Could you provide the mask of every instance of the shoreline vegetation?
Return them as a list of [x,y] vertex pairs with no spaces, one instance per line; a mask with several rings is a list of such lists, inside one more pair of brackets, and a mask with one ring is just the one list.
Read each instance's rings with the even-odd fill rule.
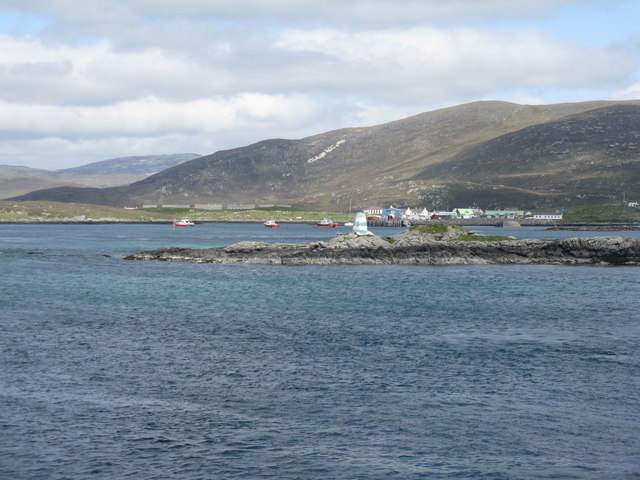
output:
[[307,244],[292,244],[246,241],[223,247],[196,249],[172,247],[136,253],[123,258],[129,260],[230,264],[297,265],[475,265],[498,264],[508,265],[519,264],[580,265],[640,265],[640,241],[626,237],[605,237],[554,239],[529,239],[519,240],[512,237],[482,236],[458,226],[442,225],[414,226],[401,234],[386,238],[375,236],[342,235],[325,242],[314,242]]
[[[41,223],[98,224],[121,223],[171,223],[174,218],[188,218],[197,223],[236,222],[257,223],[272,219],[280,223],[314,223],[324,218],[329,217],[338,222],[352,221],[356,213],[318,211],[314,211],[293,207],[270,207],[247,210],[210,210],[179,208],[162,208],[128,209],[96,205],[70,203],[35,201],[27,201],[23,202],[0,200],[0,223]],[[577,207],[564,213],[562,221],[545,221],[519,220],[522,226],[532,225],[563,229],[575,228],[599,230],[608,229],[632,230],[640,229],[640,208],[620,206],[595,206],[591,207]],[[474,218],[469,220],[456,219],[427,221],[423,223],[438,223],[464,225],[496,225],[499,220],[493,219]]]
[[273,218],[280,223],[298,223],[317,222],[328,216],[340,222],[352,221],[354,214],[340,212],[310,211],[298,208],[280,207],[270,207],[247,210],[236,209],[232,210],[209,210],[185,208],[161,208],[129,209],[95,205],[54,202],[32,201],[19,202],[15,201],[0,201],[0,223],[72,223],[85,224],[108,223],[171,223],[174,218],[188,218],[197,223],[234,222],[259,223]]

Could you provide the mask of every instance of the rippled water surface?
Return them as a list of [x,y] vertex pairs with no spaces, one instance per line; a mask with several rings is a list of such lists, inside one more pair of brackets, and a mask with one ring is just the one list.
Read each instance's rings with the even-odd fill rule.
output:
[[[640,479],[640,267],[476,266],[424,267],[392,266],[299,267],[128,262],[121,257],[137,250],[175,245],[198,247],[222,245],[241,240],[304,242],[330,238],[336,230],[291,224],[275,231],[257,225],[207,224],[181,230],[165,225],[0,225],[0,479],[412,479],[435,478],[523,479]],[[526,229],[527,236],[584,236],[585,232],[549,232]],[[381,229],[377,233],[389,236],[401,230]]]

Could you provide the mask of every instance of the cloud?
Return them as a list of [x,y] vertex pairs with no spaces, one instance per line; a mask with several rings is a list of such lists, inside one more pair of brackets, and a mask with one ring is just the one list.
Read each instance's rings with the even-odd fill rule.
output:
[[637,82],[621,90],[615,92],[611,95],[611,99],[616,100],[635,100],[640,99],[640,82]]
[[421,101],[431,103],[441,99],[453,100],[467,96],[478,96],[504,88],[547,87],[584,88],[597,87],[631,74],[637,66],[637,58],[622,51],[562,44],[543,34],[531,31],[517,32],[486,32],[470,29],[443,30],[431,28],[419,28],[400,31],[345,32],[336,30],[291,30],[282,32],[277,45],[284,50],[310,54],[303,61],[305,74],[299,78],[300,83],[310,86],[325,85],[327,89],[359,91],[373,99],[400,103]]
[[611,5],[603,0],[541,0],[537,2],[514,0],[376,0],[305,2],[290,0],[180,0],[94,0],[87,3],[73,0],[4,0],[0,13],[11,8],[25,24],[39,26],[20,33],[0,25],[0,85],[0,151],[18,153],[32,150],[19,158],[63,159],[77,163],[133,154],[197,151],[204,154],[273,137],[295,138],[343,127],[383,123],[427,110],[487,98],[547,103],[550,92],[600,91],[626,97],[638,95],[637,86],[628,88],[638,67],[638,44],[623,43],[600,48],[563,41],[525,22],[528,28],[495,23],[497,18],[535,19],[550,15],[560,6]]
[[42,137],[68,136],[72,138],[117,137],[126,135],[136,137],[163,135],[169,132],[177,134],[207,134],[251,128],[258,130],[265,129],[276,123],[284,129],[307,124],[316,116],[321,107],[307,97],[299,95],[266,95],[258,93],[246,93],[227,98],[205,99],[183,102],[170,102],[153,97],[100,106],[71,107],[54,105],[0,103],[0,130],[5,136]]
[[0,102],[0,141],[1,149],[0,164],[26,164],[43,168],[61,168],[79,164],[78,158],[84,159],[82,163],[127,155],[142,155],[152,153],[194,152],[208,154],[221,149],[236,147],[268,138],[280,137],[291,138],[302,132],[304,136],[318,133],[318,123],[328,130],[331,124],[318,122],[326,112],[326,106],[301,95],[282,96],[248,93],[232,97],[171,103],[152,97],[109,105],[85,107],[64,107],[52,105],[28,105]]
[[296,93],[351,96],[372,101],[431,104],[444,100],[452,101],[469,96],[479,96],[508,87],[513,88],[539,87],[594,88],[631,74],[637,66],[636,56],[621,50],[562,44],[539,32],[489,32],[471,29],[414,28],[400,31],[376,30],[353,32],[331,29],[303,30],[283,30],[275,34],[261,35],[253,40],[229,38],[209,46],[208,51],[176,52],[152,44],[121,52],[107,42],[86,46],[49,45],[40,40],[0,36],[0,100],[65,105],[107,104],[152,96],[172,101],[188,101],[222,95],[233,96],[249,92],[262,92],[268,95]]
[[35,102],[78,105],[115,102],[151,94],[171,98],[193,98],[219,91],[227,80],[224,72],[219,71],[215,65],[206,66],[196,58],[173,54],[153,46],[122,52],[115,51],[108,41],[89,46],[50,45],[38,39],[29,38],[25,39],[0,35],[0,99],[30,103]]
[[226,0],[182,0],[178,2],[171,0],[95,0],[88,2],[53,0],[31,0],[25,4],[24,0],[4,0],[4,7],[40,14],[44,12],[55,17],[62,23],[91,24],[126,22],[133,18],[177,18],[214,19],[240,22],[268,20],[276,24],[315,24],[322,23],[331,25],[370,26],[378,27],[423,24],[427,22],[446,20],[464,21],[490,18],[500,15],[534,16],[544,14],[563,5],[584,4],[606,4],[604,1],[586,0],[538,0],[534,2],[527,0],[413,0],[362,0],[347,2],[340,0],[325,0],[321,2],[302,2],[298,0],[237,0],[233,3]]

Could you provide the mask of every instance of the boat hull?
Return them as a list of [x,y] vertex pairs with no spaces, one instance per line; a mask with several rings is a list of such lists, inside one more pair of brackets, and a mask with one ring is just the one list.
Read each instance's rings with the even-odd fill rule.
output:
[[174,221],[173,224],[176,227],[191,227],[195,225],[195,223],[190,221],[186,221],[180,220],[182,221]]

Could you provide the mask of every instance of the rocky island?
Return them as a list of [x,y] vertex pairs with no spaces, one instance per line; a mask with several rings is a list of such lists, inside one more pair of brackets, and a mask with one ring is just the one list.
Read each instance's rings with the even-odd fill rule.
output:
[[434,225],[413,228],[399,235],[387,238],[376,236],[343,235],[325,242],[320,241],[306,244],[292,244],[245,241],[224,247],[194,249],[173,247],[141,252],[125,257],[126,260],[148,260],[230,264],[313,265],[357,265],[382,264],[427,265],[502,264],[604,265],[640,265],[640,241],[626,237],[606,237],[555,239],[517,239],[505,237],[482,237],[459,227]]

